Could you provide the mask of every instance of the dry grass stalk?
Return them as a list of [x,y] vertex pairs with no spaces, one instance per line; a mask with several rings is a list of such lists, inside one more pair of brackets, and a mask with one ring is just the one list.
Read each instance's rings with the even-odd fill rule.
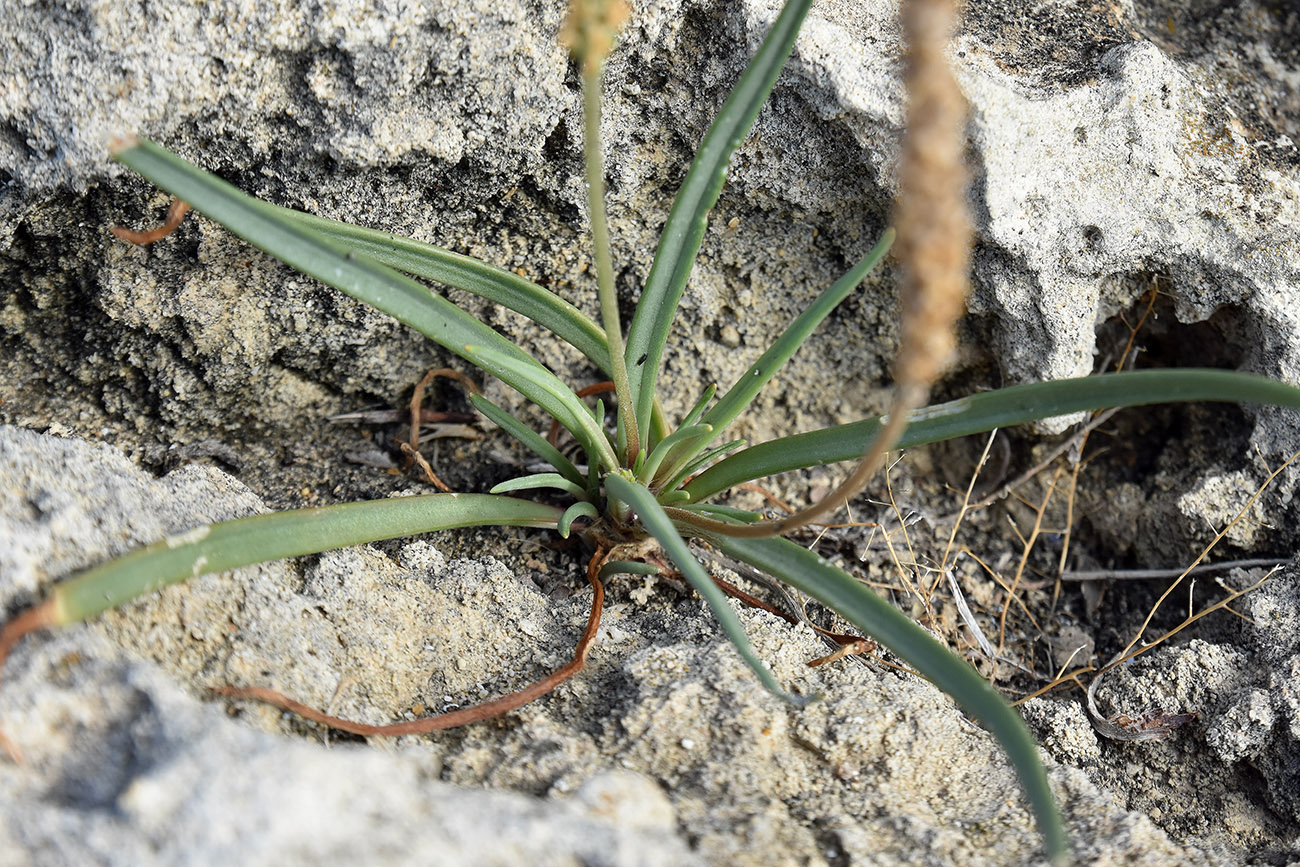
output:
[[1150,649],[1173,635],[1197,618],[1189,617],[1183,624],[1152,642],[1145,643],[1137,651],[1133,650],[1142,640],[1158,610],[1174,591],[1193,570],[1202,563],[1211,552],[1236,525],[1242,522],[1257,500],[1278,476],[1300,457],[1300,452],[1293,454],[1281,465],[1272,471],[1257,490],[1240,509],[1231,522],[1216,534],[1199,555],[1160,596],[1149,612],[1138,632],[1120,654],[1102,669],[1103,673]]
[[967,173],[964,165],[966,102],[943,56],[955,18],[952,0],[909,0],[900,11],[909,48],[905,81],[908,93],[908,125],[900,169],[900,186],[896,217],[897,241],[893,250],[904,268],[902,341],[893,371],[900,394],[895,401],[914,400],[913,409],[925,401],[930,387],[947,364],[955,346],[954,325],[964,310],[970,263],[972,226],[966,199]]
[[901,343],[894,367],[895,389],[893,404],[875,440],[850,477],[825,499],[769,528],[754,525],[745,535],[790,531],[814,521],[847,503],[876,473],[883,458],[905,430],[909,413],[925,404],[931,387],[949,361],[955,346],[955,321],[964,313],[973,229],[966,200],[967,173],[964,165],[966,102],[944,56],[955,18],[954,0],[906,0],[899,10],[908,47],[905,76],[908,99],[907,128],[900,164],[900,187],[896,218],[897,240],[893,249],[903,268]]
[[613,48],[621,28],[629,16],[631,8],[622,0],[572,0],[559,36],[560,42],[569,48],[574,57],[580,62],[586,75],[595,73]]

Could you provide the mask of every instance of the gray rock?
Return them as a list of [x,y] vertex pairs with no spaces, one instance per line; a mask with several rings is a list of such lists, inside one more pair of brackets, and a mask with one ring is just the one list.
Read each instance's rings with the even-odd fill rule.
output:
[[[438,757],[409,744],[372,751],[349,743],[331,747],[254,730],[198,699],[206,685],[271,677],[281,688],[349,716],[388,721],[397,702],[428,692],[428,666],[448,661],[434,690],[475,695],[473,665],[510,663],[508,623],[520,627],[520,610],[497,606],[491,634],[460,621],[492,598],[507,598],[514,579],[497,564],[462,561],[439,605],[423,599],[431,588],[409,574],[394,588],[392,563],[372,551],[330,554],[308,570],[305,583],[284,563],[198,579],[104,618],[97,629],[76,628],[25,640],[6,669],[0,720],[24,754],[25,764],[0,763],[0,789],[7,807],[0,822],[0,863],[8,865],[84,863],[139,864],[406,863],[415,853],[435,864],[668,865],[699,863],[677,831],[673,808],[655,782],[614,767],[585,774],[573,797],[543,799],[501,791],[474,790],[439,782]],[[0,452],[7,470],[0,506],[0,596],[9,611],[59,574],[194,523],[261,510],[247,488],[216,470],[181,470],[155,482],[109,448],[0,428]],[[417,542],[408,556],[437,575],[446,566]],[[277,712],[254,712],[270,728],[284,729]],[[549,608],[534,590],[531,613],[545,618]],[[458,613],[451,600],[464,592],[473,605]],[[503,649],[491,659],[479,659],[485,645]],[[356,592],[366,592],[368,604],[354,605]],[[380,584],[403,596],[386,598]],[[373,668],[347,661],[372,659]]]
[[[6,865],[103,864],[256,864],[313,863],[400,864],[417,855],[431,864],[668,865],[700,863],[676,832],[670,807],[654,783],[630,773],[608,773],[588,781],[599,797],[542,800],[527,795],[453,787],[430,776],[428,763],[406,749],[376,751],[343,744],[332,749],[248,729],[182,692],[154,667],[124,658],[101,639],[82,633],[61,635],[23,653],[6,685],[5,722],[24,742],[27,764],[0,766],[0,783],[7,805],[0,827],[0,862]],[[637,814],[639,821],[621,822],[625,814]]]
[[[82,7],[27,7],[11,27],[4,74],[19,84],[7,105],[7,229],[66,230],[89,214],[58,214],[58,191],[113,191],[96,206],[154,213],[122,170],[106,162],[106,142],[116,132],[138,131],[162,139],[203,164],[247,179],[252,192],[449,243],[585,294],[574,94],[562,51],[554,43],[557,7],[466,3],[414,10],[271,7],[228,15],[181,8],[150,20]],[[1139,10],[1112,14],[1098,31],[1091,11],[1063,4],[1054,14],[1016,4],[972,5],[953,51],[971,106],[981,240],[972,310],[990,324],[999,366],[1013,381],[1080,375],[1092,369],[1099,322],[1135,304],[1157,273],[1181,323],[1218,317],[1224,361],[1293,380],[1299,377],[1295,308],[1296,152],[1279,114],[1243,119],[1241,90],[1203,73],[1209,59],[1163,48]],[[718,224],[737,226],[711,235],[680,320],[687,342],[674,350],[713,379],[744,369],[729,343],[761,348],[795,305],[833,273],[834,259],[862,251],[878,233],[889,198],[901,115],[896,24],[884,5],[853,3],[819,5],[754,139],[741,146]],[[610,168],[617,243],[629,286],[642,276],[653,247],[657,211],[745,54],[721,46],[753,45],[774,14],[769,1],[730,6],[659,4],[640,10],[608,72]],[[179,343],[168,319],[179,317],[203,371],[198,388],[224,385],[221,369],[242,363],[243,390],[229,383],[220,396],[248,413],[247,381],[284,378],[284,366],[351,390],[405,381],[397,369],[412,357],[335,359],[328,373],[316,349],[295,365],[283,357],[306,327],[300,315],[275,309],[262,289],[238,302],[237,317],[205,311],[221,279],[186,273],[189,291],[151,279],[138,254],[102,240],[88,254],[108,290],[95,298],[109,318]],[[888,297],[867,301],[856,322],[833,322],[820,350],[836,370],[881,375],[893,347],[862,335],[892,318]],[[1259,113],[1287,103],[1282,47],[1290,20],[1261,10],[1251,44],[1261,75],[1250,105]],[[324,344],[394,341],[395,329],[344,303],[366,335],[335,323]],[[1068,38],[1084,42],[1077,55],[1034,68],[1028,62]],[[200,229],[205,261],[234,257],[248,255]],[[1255,432],[1273,454],[1295,439],[1276,425]],[[832,407],[803,388],[805,413],[824,418]],[[793,373],[821,381],[829,369],[812,362]],[[849,384],[852,414],[872,390]],[[293,286],[278,298],[302,303],[304,287]],[[999,36],[1012,21],[1019,25],[1016,43]],[[547,361],[572,357],[539,345]],[[528,225],[500,225],[516,210]],[[769,286],[800,287],[791,300]],[[47,63],[46,38],[61,48]]]
[[[1034,858],[1039,842],[1013,774],[992,738],[969,724],[948,699],[923,681],[857,662],[812,670],[804,663],[825,651],[813,633],[750,610],[740,611],[758,649],[780,679],[799,692],[823,691],[827,699],[797,711],[761,690],[698,600],[655,596],[631,605],[615,586],[589,669],[548,697],[494,722],[432,737],[342,745],[265,706],[247,706],[232,720],[203,699],[207,685],[266,683],[345,717],[378,723],[514,690],[564,661],[585,616],[583,596],[552,600],[490,558],[448,560],[427,541],[404,545],[395,561],[367,548],[327,554],[311,565],[278,563],[192,580],[84,626],[26,638],[7,667],[0,722],[26,755],[25,765],[0,764],[0,790],[9,808],[0,824],[7,863],[257,863],[337,857],[360,863],[393,863],[427,851],[439,863],[783,863],[883,853],[884,863],[906,863],[926,852],[943,863],[1014,864]],[[0,451],[10,469],[0,504],[1,541],[27,540],[0,572],[0,596],[11,608],[62,575],[72,555],[96,563],[111,547],[171,533],[181,516],[197,520],[250,511],[249,492],[218,470],[179,471],[156,481],[105,448],[0,426]],[[1129,816],[1076,772],[1054,765],[1053,772],[1080,849],[1108,860],[1140,853],[1152,864],[1179,864],[1209,856],[1181,849],[1143,817]],[[41,489],[60,509],[34,516],[25,492]],[[85,479],[63,474],[65,466],[83,467]]]
[[1098,736],[1088,721],[1084,707],[1076,702],[1058,702],[1042,699],[1035,699],[1022,706],[1026,721],[1035,732],[1044,748],[1059,760],[1078,767],[1091,765],[1099,760],[1102,754]]
[[[108,224],[155,222],[164,199],[106,158],[109,137],[130,130],[158,139],[258,196],[444,244],[535,278],[590,310],[594,305],[582,214],[576,81],[555,41],[559,5],[461,2],[411,9],[336,6],[178,7],[161,16],[74,4],[20,7],[7,23],[0,78],[14,83],[0,103],[0,166],[10,179],[0,197],[0,279],[12,288],[0,309],[5,378],[26,384],[0,408],[4,420],[46,429],[56,417],[72,431],[112,436],[139,453],[215,439],[253,463],[322,416],[375,400],[390,402],[444,355],[387,318],[281,269],[200,218],[146,253],[108,237]],[[1139,338],[1143,365],[1220,363],[1299,381],[1297,148],[1287,137],[1294,20],[1262,8],[1257,16],[1161,16],[1139,4],[1098,15],[1088,4],[969,4],[953,59],[972,106],[971,145],[979,233],[973,294],[953,390],[1088,373],[1097,357],[1113,359],[1128,339],[1117,318],[1141,319],[1142,298],[1158,277],[1159,299]],[[681,412],[707,383],[730,383],[816,291],[872,244],[887,221],[902,116],[898,36],[892,5],[854,2],[819,3],[752,138],[742,145],[677,319],[663,383],[667,408]],[[770,0],[642,4],[607,72],[610,203],[620,287],[630,302],[648,270],[659,227],[693,148],[775,12]],[[736,429],[752,439],[858,418],[884,406],[894,342],[894,281],[887,267],[800,354]],[[1164,559],[1195,546],[1215,509],[1198,507],[1194,493],[1211,476],[1253,488],[1266,475],[1253,450],[1272,463],[1298,449],[1295,413],[1249,409],[1243,416],[1216,409],[1213,464],[1163,479],[1116,521],[1139,532],[1104,539],[1109,550],[1155,550]],[[577,355],[511,314],[452,295],[579,384],[591,375]],[[1294,469],[1276,481],[1264,504],[1296,528]],[[1182,467],[1193,441],[1168,434],[1170,462]]]
[[[1293,829],[1300,824],[1300,803],[1295,792],[1297,765],[1296,686],[1300,665],[1294,637],[1270,612],[1297,610],[1300,564],[1295,561],[1241,603],[1243,611],[1251,620],[1245,629],[1233,634],[1234,644],[1212,643],[1197,638],[1177,646],[1161,646],[1110,674],[1097,692],[1105,713],[1124,713],[1136,718],[1152,713],[1196,713],[1199,718],[1179,749],[1176,738],[1150,749],[1136,784],[1172,792],[1193,788],[1203,796],[1179,806],[1179,822],[1210,842],[1227,815],[1236,823],[1253,813],[1263,826],[1275,821],[1239,795],[1245,779],[1263,780],[1269,808]],[[1111,767],[1102,774],[1134,776],[1131,761],[1122,770],[1110,756],[1101,763]],[[1191,742],[1202,739],[1208,750],[1191,752]],[[1148,792],[1141,797],[1155,801],[1160,794]],[[1287,650],[1279,652],[1279,642],[1285,642]]]

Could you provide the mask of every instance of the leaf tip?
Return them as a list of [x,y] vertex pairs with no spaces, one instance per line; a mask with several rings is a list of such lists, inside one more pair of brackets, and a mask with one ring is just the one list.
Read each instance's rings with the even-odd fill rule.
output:
[[129,133],[125,134],[119,133],[112,136],[108,144],[109,153],[111,157],[115,158],[122,152],[139,146],[140,140],[135,134]]

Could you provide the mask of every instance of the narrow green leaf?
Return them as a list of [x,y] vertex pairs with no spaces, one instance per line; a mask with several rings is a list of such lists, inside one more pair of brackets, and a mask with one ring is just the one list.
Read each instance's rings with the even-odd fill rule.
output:
[[[542,326],[580,351],[603,373],[612,376],[610,355],[602,328],[575,306],[538,285],[509,271],[468,256],[457,254],[439,247],[388,233],[308,214],[252,198],[257,206],[318,232],[345,248],[364,254],[378,262],[406,273],[432,280],[488,299],[520,314]],[[654,429],[662,434],[667,427],[657,400],[653,412]]]
[[679,428],[688,427],[697,423],[716,394],[717,386],[711,384],[705,389],[696,403],[682,420],[679,425]]
[[730,157],[749,132],[793,48],[798,32],[812,0],[788,0],[758,51],[738,81],[700,145],[668,217],[653,264],[629,330],[626,355],[639,428],[647,430],[659,367],[671,324],[703,238],[708,216],[722,189]]
[[[773,343],[719,401],[703,415],[702,422],[713,425],[718,435],[748,407],[766,384],[770,382],[827,316],[854,291],[865,277],[889,251],[896,234],[891,227],[870,251],[821,294],[797,317],[792,321],[777,341]],[[667,463],[674,475],[687,476],[699,465],[691,463],[714,438],[697,440],[685,447],[678,448]]]
[[576,348],[603,372],[610,373],[610,359],[603,330],[589,317],[573,305],[535,283],[499,267],[422,242],[305,213],[254,199],[260,207],[293,223],[316,231],[341,247],[363,253],[376,261],[400,271],[460,289],[492,301],[518,313],[535,322]]
[[591,463],[603,463],[608,470],[619,465],[611,445],[601,425],[597,424],[587,406],[550,371],[531,358],[522,361],[493,347],[478,345],[462,346],[462,355],[473,363],[500,376],[496,371],[500,369],[509,375],[504,381],[526,394],[548,412],[575,437],[587,452]]
[[709,536],[710,540],[724,553],[773,576],[830,607],[863,632],[884,645],[958,702],[967,712],[986,726],[1004,747],[1019,775],[1052,859],[1061,859],[1069,848],[1062,820],[1033,738],[1018,715],[975,670],[888,603],[851,576],[801,546],[783,538],[745,539]]
[[710,436],[714,431],[711,425],[697,424],[679,428],[658,443],[643,465],[636,474],[640,481],[647,483],[652,479],[667,456],[676,449],[680,447],[688,448],[696,441]]
[[600,516],[597,509],[590,501],[580,500],[567,508],[556,526],[561,537],[566,539],[570,536],[570,531],[573,521],[580,517],[584,517],[595,520]]
[[807,700],[790,694],[784,690],[753,648],[726,596],[691,553],[689,548],[650,491],[642,485],[627,480],[616,474],[610,474],[604,479],[609,493],[632,508],[648,532],[653,535],[676,566],[708,604],[735,648],[767,689],[777,696],[798,706],[805,704]]
[[684,479],[699,471],[702,467],[730,452],[746,445],[746,440],[738,439],[723,444],[696,457],[682,465],[672,475],[661,487],[665,490],[672,490],[678,487]]
[[460,527],[498,525],[554,528],[562,513],[560,509],[519,499],[479,494],[430,494],[258,515],[194,528],[128,554],[57,585],[53,593],[61,624],[85,619],[176,582],[201,575],[279,559],[382,540]]
[[485,398],[476,394],[470,394],[469,398],[474,407],[513,436],[526,447],[551,465],[568,480],[581,487],[585,482],[585,478],[575,465],[538,433]]
[[[1021,385],[978,394],[917,411],[896,446],[900,449],[1074,413],[1116,407],[1195,401],[1270,404],[1300,409],[1300,388],[1257,375],[1218,369],[1160,369],[1117,373]],[[770,441],[729,456],[692,480],[685,488],[696,503],[743,482],[793,470],[858,459],[874,439],[881,425],[877,417],[862,421]]]
[[660,568],[653,564],[637,561],[609,561],[600,568],[599,577],[602,581],[619,574],[638,575],[654,575],[660,573]]
[[689,503],[690,497],[685,491],[679,490],[671,490],[657,494],[657,499],[661,506],[667,507]]
[[[296,269],[365,302],[425,334],[429,338],[508,383],[564,423],[582,404],[554,374],[494,330],[408,277],[344,247],[299,223],[269,212],[263,204],[152,142],[140,141],[113,156],[161,188],[178,197],[245,240]],[[473,357],[466,350],[472,345],[485,349]]]
[[579,498],[586,498],[586,488],[567,479],[558,473],[537,473],[519,477],[502,482],[496,485],[489,491],[493,494],[500,494],[517,491],[544,488],[551,488],[560,490]]

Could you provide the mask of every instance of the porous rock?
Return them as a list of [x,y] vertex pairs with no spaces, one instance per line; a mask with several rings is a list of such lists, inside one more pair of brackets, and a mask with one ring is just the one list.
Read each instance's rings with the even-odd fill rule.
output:
[[[207,685],[271,677],[284,690],[352,717],[387,722],[397,706],[429,691],[428,667],[437,664],[446,679],[433,687],[477,700],[472,675],[451,660],[474,662],[479,648],[496,644],[495,664],[511,665],[506,626],[548,612],[537,592],[510,597],[532,602],[531,613],[503,604],[489,634],[467,624],[454,602],[467,592],[507,597],[513,578],[491,562],[464,562],[448,571],[424,550],[411,552],[453,583],[438,605],[426,598],[431,586],[406,573],[395,583],[395,565],[371,550],[331,554],[301,576],[283,563],[194,580],[182,591],[165,591],[98,625],[27,639],[11,659],[0,698],[0,719],[25,756],[23,765],[0,762],[0,789],[7,807],[0,822],[0,862],[7,866],[70,863],[152,864],[406,863],[416,855],[434,864],[667,865],[699,863],[675,827],[673,809],[654,782],[615,767],[590,773],[573,798],[542,799],[504,791],[474,790],[439,782],[437,758],[405,747],[371,750],[348,744],[327,746],[250,728],[199,699]],[[0,499],[0,596],[7,610],[43,591],[50,580],[124,546],[150,541],[196,523],[261,510],[261,502],[237,481],[215,470],[179,471],[158,481],[130,465],[114,449],[0,428],[0,453],[9,472]],[[267,728],[284,730],[278,713],[259,714]],[[351,594],[364,591],[369,603],[357,606]]]
[[[105,159],[113,133],[146,134],[276,200],[441,241],[536,277],[589,304],[582,251],[574,81],[554,36],[561,10],[552,4],[466,2],[414,9],[279,4],[227,15],[206,7],[179,7],[165,16],[86,5],[28,7],[8,28],[5,153],[4,242],[13,261],[49,268],[44,247],[60,236],[85,253],[62,257],[96,277],[91,302],[108,320],[79,323],[105,342],[116,324],[117,356],[134,340],[161,342],[199,366],[198,391],[216,388],[236,412],[259,414],[245,393],[250,376],[293,392],[292,372],[350,391],[401,383],[418,349],[392,357],[337,357],[345,346],[399,344],[400,330],[344,301],[310,320],[316,347],[291,350],[307,326],[300,310],[319,295],[293,279],[269,292],[257,284],[284,282],[283,273],[201,227],[154,262],[95,231],[110,219],[148,221],[156,211],[141,186]],[[1011,381],[1081,375],[1092,370],[1099,322],[1135,304],[1156,274],[1179,322],[1216,320],[1224,362],[1293,380],[1300,376],[1295,299],[1299,218],[1287,70],[1295,21],[1284,13],[1165,22],[1143,3],[1096,12],[1090,5],[971,4],[954,45],[954,63],[969,98],[981,245],[971,309],[987,326],[997,364]],[[678,324],[687,338],[675,357],[717,378],[738,372],[729,343],[759,348],[843,258],[865,251],[884,224],[902,116],[897,28],[890,5],[828,2],[815,8],[771,104],[734,160],[731,183]],[[612,210],[629,294],[648,266],[660,211],[724,90],[775,13],[767,0],[739,4],[657,3],[640,7],[607,75]],[[891,349],[889,282],[809,350],[848,372],[881,388]],[[34,304],[11,305],[9,331],[48,324],[29,307],[61,310],[72,287],[19,279]],[[1225,82],[1210,74],[1226,41],[1253,46],[1237,77]],[[1275,425],[1255,433],[1271,449],[1282,449],[1293,437]],[[860,412],[871,390],[850,382],[846,413]],[[809,417],[826,416],[829,407],[803,388]],[[506,316],[501,322],[535,344],[543,341]],[[242,364],[243,390],[221,382]],[[196,248],[208,269],[184,265]],[[238,308],[218,316],[214,296]],[[566,356],[542,344],[547,361]]]
[[[1295,675],[1300,669],[1294,632],[1276,628],[1278,607],[1294,610],[1300,579],[1300,564],[1294,562],[1240,603],[1252,621],[1242,630],[1229,632],[1231,643],[1195,639],[1176,646],[1161,646],[1109,674],[1096,691],[1103,714],[1124,714],[1138,720],[1159,713],[1195,713],[1194,733],[1144,746],[1141,764],[1124,759],[1124,750],[1103,754],[1095,764],[1097,780],[1125,778],[1131,783],[1130,805],[1149,813],[1158,808],[1166,819],[1160,823],[1180,839],[1196,840],[1208,850],[1223,852],[1227,837],[1271,827],[1287,847],[1296,844],[1295,828],[1300,827],[1300,803],[1295,794],[1298,752]],[[1266,795],[1262,803],[1244,794],[1262,783]],[[1199,792],[1195,799],[1174,793]]]
[[[156,221],[163,199],[106,157],[113,134],[134,132],[157,139],[257,196],[448,245],[526,275],[593,310],[583,214],[576,77],[555,41],[559,4],[462,2],[408,8],[362,5],[178,6],[165,15],[79,3],[27,6],[5,23],[0,167],[9,181],[0,197],[0,273],[9,287],[0,320],[6,378],[23,384],[1,408],[6,420],[45,428],[56,416],[86,435],[106,429],[146,450],[214,437],[257,445],[363,400],[393,400],[441,355],[405,327],[276,266],[200,218],[146,253],[109,237],[107,225]],[[1295,15],[1260,6],[1253,15],[1162,13],[1156,4],[1021,3],[967,3],[952,59],[971,105],[972,194],[979,232],[973,290],[956,379],[961,389],[1082,374],[1119,353],[1128,336],[1102,326],[1141,318],[1143,296],[1155,286],[1159,302],[1139,336],[1143,365],[1213,363],[1300,381],[1297,150],[1293,141]],[[706,384],[731,382],[817,290],[872,244],[887,222],[902,115],[899,38],[892,4],[825,0],[815,8],[753,137],[742,144],[675,324],[662,383],[669,410],[684,409]],[[610,202],[620,289],[630,302],[646,274],[670,197],[717,105],[776,12],[771,0],[725,3],[641,3],[607,71]],[[895,338],[894,280],[886,267],[820,332],[738,428],[755,439],[831,421],[851,421],[884,405]],[[1252,409],[1220,421],[1214,463],[1161,486],[1125,517],[1143,546],[1191,545],[1211,515],[1186,496],[1212,475],[1258,485],[1255,446],[1271,462],[1297,449],[1295,413]],[[591,375],[579,357],[512,314],[452,294],[575,381]],[[1297,473],[1276,481],[1267,505],[1289,510]],[[1171,461],[1196,446],[1170,421]]]
[[[698,600],[663,596],[632,605],[615,588],[589,669],[548,698],[488,725],[368,747],[290,736],[301,724],[257,705],[232,719],[205,697],[205,687],[226,682],[270,684],[343,716],[379,723],[516,689],[562,662],[585,616],[582,594],[554,601],[489,558],[448,560],[426,541],[402,547],[396,561],[368,548],[331,554],[306,567],[278,564],[190,581],[86,627],[26,638],[9,663],[0,709],[5,731],[26,754],[25,765],[0,764],[6,865],[78,860],[118,863],[252,863],[337,857],[364,863],[404,863],[413,852],[433,852],[437,863],[771,864],[876,855],[886,863],[912,863],[925,852],[947,863],[1012,864],[1034,859],[1039,840],[1012,772],[991,736],[970,725],[945,696],[923,681],[873,665],[805,666],[823,650],[814,634],[758,612],[740,612],[759,652],[792,690],[828,696],[800,711],[761,690]],[[0,426],[0,453],[13,471],[0,498],[1,541],[27,540],[0,573],[7,608],[38,594],[80,558],[97,561],[116,545],[150,541],[186,522],[259,509],[249,491],[218,470],[176,472],[159,480],[132,467],[111,449]],[[1055,765],[1052,773],[1079,845],[1104,865],[1141,853],[1149,864],[1177,864],[1205,857],[1172,842],[1143,816],[1126,814],[1076,771]],[[62,474],[64,465],[80,466],[101,481],[83,492],[83,479]],[[46,511],[32,510],[29,490],[45,490]],[[131,518],[117,505],[135,503]]]

